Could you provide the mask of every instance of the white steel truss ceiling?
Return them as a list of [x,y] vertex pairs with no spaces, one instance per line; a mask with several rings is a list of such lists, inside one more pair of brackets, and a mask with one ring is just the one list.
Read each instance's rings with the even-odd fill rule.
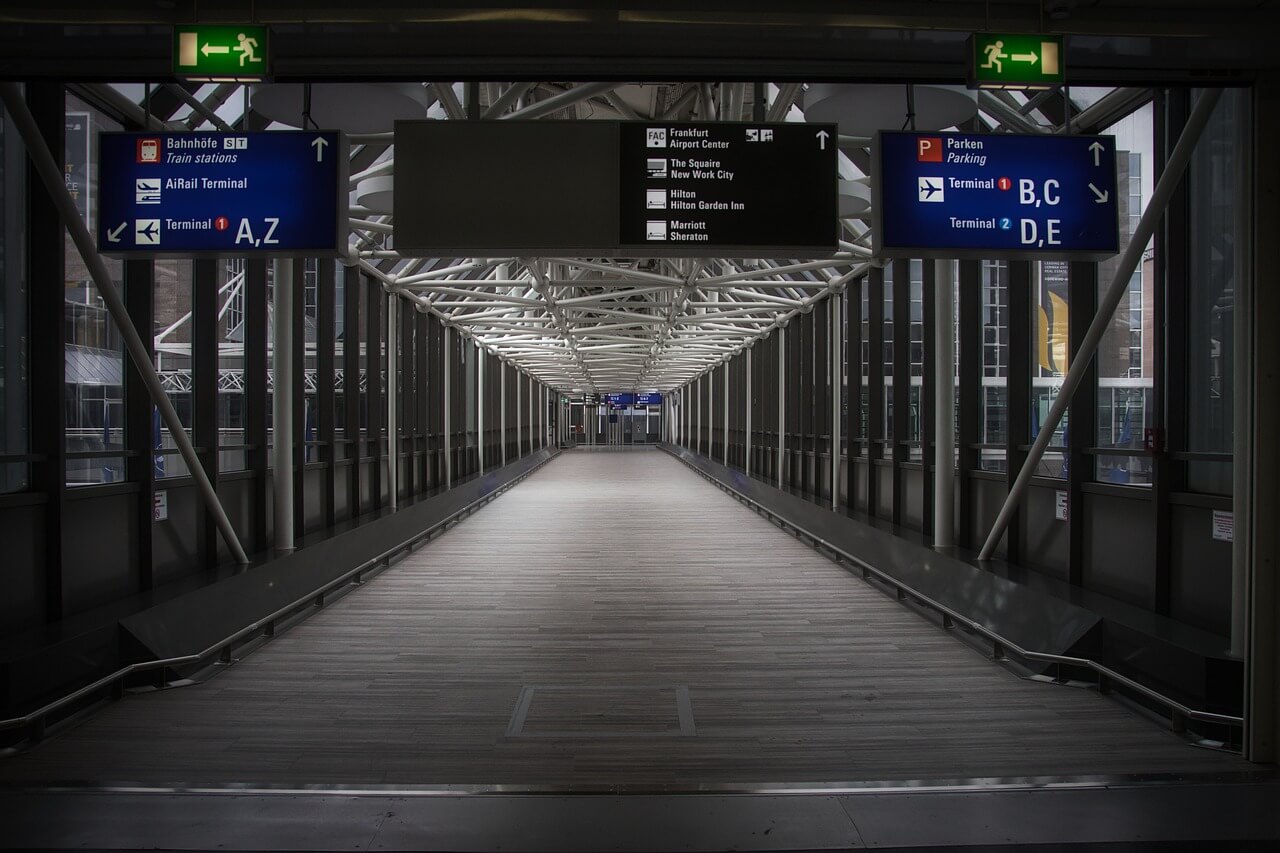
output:
[[[444,322],[558,390],[593,392],[675,389],[830,295],[869,266],[870,236],[865,223],[846,219],[839,253],[829,258],[780,260],[726,257],[606,259],[560,257],[399,259],[394,254],[394,222],[391,216],[367,216],[357,208],[353,213],[353,239],[361,266],[384,282],[384,286],[443,318]],[[752,117],[752,84],[658,84],[645,86],[605,83],[564,84],[481,84],[482,116],[521,120],[642,119],[744,120]],[[767,87],[768,121],[804,121],[796,102],[801,86]],[[461,86],[430,85],[445,118],[462,119]],[[367,177],[394,172],[393,149],[362,174],[352,175],[352,186]],[[863,174],[845,158],[846,178]]]
[[[352,135],[351,234],[348,259],[393,293],[556,389],[567,392],[672,390],[719,364],[835,292],[871,267],[871,236],[866,218],[842,218],[837,253],[827,258],[770,259],[711,257],[694,259],[529,257],[439,258],[402,257],[395,249],[393,216],[358,205],[356,191],[362,180],[395,174],[393,133]],[[519,83],[479,83],[480,117],[513,120],[750,120],[756,98],[753,84]],[[978,122],[984,129],[1025,133],[1060,131],[1041,109],[1047,94],[1030,99],[1008,91],[978,94]],[[243,126],[235,86],[221,85],[177,94],[185,109],[163,124],[172,129]],[[1081,107],[1097,116],[1127,109],[1147,94],[1145,90],[1122,89],[1091,92],[1069,110],[1074,128],[1082,124]],[[767,121],[804,121],[801,84],[766,85],[763,92]],[[465,121],[465,84],[423,83],[430,102],[428,118]],[[866,180],[869,139],[841,135],[838,180]],[[90,87],[123,112],[139,109],[120,87]]]

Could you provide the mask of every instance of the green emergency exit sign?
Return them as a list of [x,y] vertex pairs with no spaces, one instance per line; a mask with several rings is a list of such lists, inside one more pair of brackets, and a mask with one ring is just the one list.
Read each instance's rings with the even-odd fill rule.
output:
[[968,88],[1045,89],[1065,83],[1063,37],[1058,35],[984,33],[975,33],[968,39]]
[[230,82],[262,81],[269,73],[268,47],[269,43],[268,28],[256,25],[183,25],[174,27],[173,66],[175,75],[197,81]]

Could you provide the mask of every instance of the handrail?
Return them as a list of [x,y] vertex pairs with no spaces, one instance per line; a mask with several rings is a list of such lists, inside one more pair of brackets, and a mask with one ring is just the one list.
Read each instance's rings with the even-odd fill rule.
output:
[[219,653],[315,600],[329,591],[349,583],[351,578],[367,571],[435,531],[515,485],[551,461],[549,457],[494,491],[477,498],[440,520],[416,533],[404,541],[381,552],[376,556],[290,603],[223,638],[202,651],[193,654],[130,664],[20,717],[0,719],[0,730],[40,725],[47,716],[128,676],[136,673],[201,662]]
[[[1027,660],[1073,666],[1092,670],[1103,678],[1121,684],[1172,711],[1172,725],[1175,730],[1180,729],[1178,717],[1206,722],[1243,727],[1243,717],[1216,713],[1192,708],[1104,665],[1091,659],[1028,650],[990,629],[969,619],[963,615],[832,543],[782,518],[779,514],[732,486],[712,477],[681,458],[681,461],[697,473],[772,517],[802,533],[816,545],[820,545],[928,606],[989,640],[999,649],[1011,651],[1017,656]],[[661,448],[675,456],[664,443]]]

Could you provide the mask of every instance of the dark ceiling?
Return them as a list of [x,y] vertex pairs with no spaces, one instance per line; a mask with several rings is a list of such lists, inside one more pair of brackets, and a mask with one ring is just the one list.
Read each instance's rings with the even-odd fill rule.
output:
[[1067,33],[1066,61],[1072,83],[1099,84],[1249,80],[1259,70],[1277,68],[1280,52],[1274,49],[1278,4],[1272,0],[1028,0],[985,3],[960,0],[865,0],[858,2],[715,0],[551,0],[520,4],[480,2],[383,2],[368,0],[54,0],[6,3],[0,9],[0,75],[10,78],[111,79],[158,79],[170,73],[169,27],[175,23],[253,21],[271,25],[277,79],[520,79],[903,80],[962,81],[965,37],[974,30]]

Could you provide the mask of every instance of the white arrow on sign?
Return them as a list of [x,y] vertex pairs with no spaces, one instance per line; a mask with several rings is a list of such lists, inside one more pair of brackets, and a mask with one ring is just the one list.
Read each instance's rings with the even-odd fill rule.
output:
[[230,52],[230,47],[224,45],[218,46],[205,43],[201,49],[201,51],[206,57],[212,54],[226,54]]
[[1034,65],[1037,61],[1037,54],[1034,52],[1026,54],[1012,54],[1010,57],[1011,60],[1021,62],[1027,62]]
[[1099,141],[1095,141],[1089,146],[1089,150],[1093,153],[1094,159],[1094,166],[1096,167],[1100,166],[1100,158],[1103,151],[1105,150],[1103,145]]
[[328,145],[328,143],[323,137],[318,137],[310,144],[316,148],[316,162],[322,162],[323,154],[324,147]]
[[128,223],[127,221],[122,223],[114,229],[108,229],[107,236],[109,243],[116,243],[120,242],[120,236]]
[[1105,191],[1099,190],[1091,181],[1088,185],[1094,194],[1095,196],[1095,203],[1106,203],[1109,199],[1109,191]]
[[829,133],[824,130],[820,130],[816,135],[820,146],[820,150],[825,150],[825,145],[826,141],[829,137]]

